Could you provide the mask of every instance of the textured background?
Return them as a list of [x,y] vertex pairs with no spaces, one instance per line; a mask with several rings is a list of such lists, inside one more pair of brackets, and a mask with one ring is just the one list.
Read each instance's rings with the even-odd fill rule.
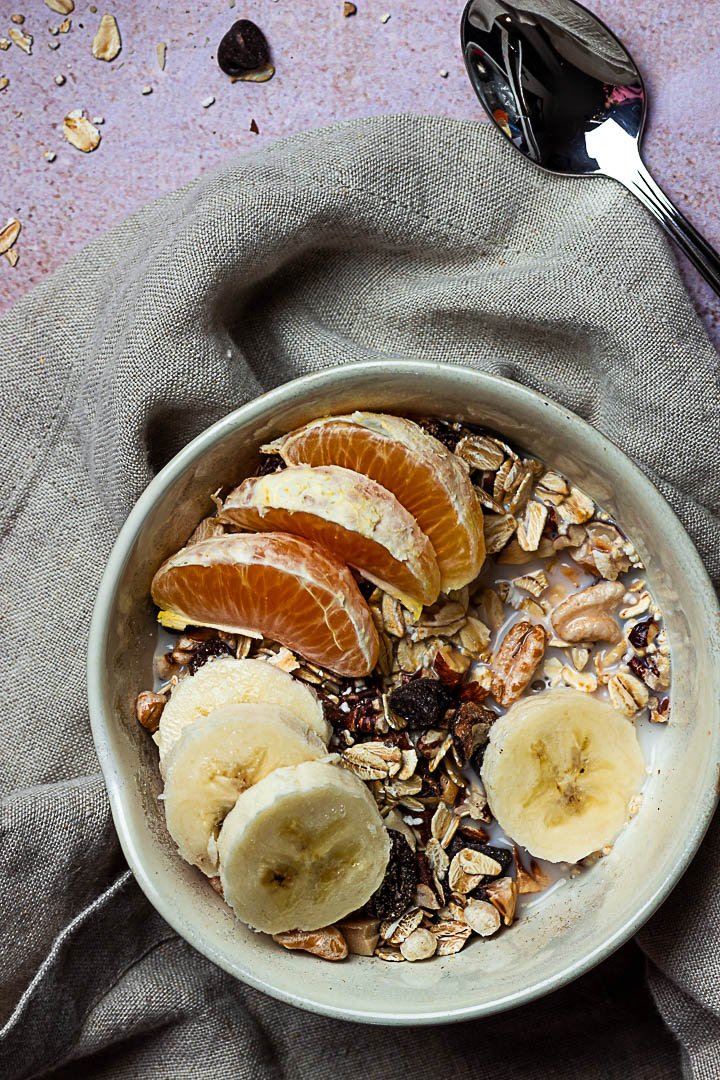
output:
[[[25,15],[24,29],[35,37],[30,57],[15,46],[0,54],[0,74],[11,81],[0,97],[3,137],[0,158],[0,222],[13,215],[22,221],[16,268],[0,257],[0,311],[6,308],[75,250],[152,197],[177,186],[247,148],[298,131],[357,116],[404,111],[481,119],[481,111],[465,75],[457,39],[462,0],[357,0],[357,15],[343,19],[342,0],[206,0],[174,5],[135,0],[100,1],[97,13],[91,13],[89,0],[76,0],[70,32],[53,37],[47,28],[63,22],[39,0],[0,0],[0,35],[7,36],[12,12]],[[628,45],[645,76],[652,106],[644,156],[659,181],[712,243],[720,247],[720,79],[720,0],[688,0],[670,7],[662,0],[590,0],[589,5]],[[268,84],[232,83],[215,66],[215,48],[223,34],[237,17],[249,17],[264,28],[278,73]],[[103,118],[101,147],[87,156],[67,144],[60,132],[63,115],[76,107]],[[102,12],[116,15],[123,40],[122,52],[111,64],[93,59],[89,48]],[[720,345],[720,302],[686,263],[682,265],[697,306],[716,343]],[[160,72],[155,51],[159,41],[167,42],[167,68]],[[211,94],[217,100],[207,109],[200,103]],[[48,164],[42,154],[55,150],[57,158]],[[67,77],[63,87],[54,83],[57,74]],[[260,134],[249,129],[254,118]]]

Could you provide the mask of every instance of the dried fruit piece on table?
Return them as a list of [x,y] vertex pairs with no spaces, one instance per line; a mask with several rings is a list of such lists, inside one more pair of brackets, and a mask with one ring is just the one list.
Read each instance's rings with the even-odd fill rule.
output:
[[440,591],[440,575],[433,547],[413,517],[387,489],[360,473],[337,466],[310,467],[300,465],[261,477],[248,478],[227,497],[220,513],[221,520],[255,531],[281,531],[299,535],[323,545],[339,559],[353,566],[375,584],[418,614],[423,606],[434,603]]
[[625,592],[625,586],[619,582],[603,581],[571,595],[554,609],[550,617],[553,628],[560,638],[569,643],[604,641],[614,644],[622,639],[621,630],[613,614]]
[[[211,626],[230,632],[269,636],[309,660],[345,676],[367,675],[377,663],[379,643],[372,617],[350,571],[326,550],[301,538],[281,533],[231,534],[188,546],[167,560],[156,573],[150,590],[157,606],[168,611],[176,629],[189,624]],[[161,610],[159,621],[167,622]]]
[[266,39],[259,27],[249,20],[242,19],[235,22],[223,37],[217,50],[217,63],[224,73],[231,76],[240,76],[244,72],[250,71],[266,65],[269,60],[269,47]]
[[22,51],[29,55],[32,53],[33,36],[26,33],[15,26],[11,26],[8,31],[9,37]]
[[21,225],[20,221],[16,219],[12,219],[8,223],[0,232],[0,254],[7,252],[13,247],[21,231]]
[[482,512],[464,464],[440,442],[412,421],[396,416],[358,411],[347,416],[329,417],[313,422],[263,448],[278,453],[288,464],[337,465],[363,473],[392,492],[415,519],[433,546],[439,563],[442,591],[460,588],[476,578],[484,561],[485,549],[482,527]]
[[415,855],[403,834],[391,829],[388,834],[392,845],[383,881],[367,903],[366,910],[370,915],[380,919],[387,919],[401,915],[414,900],[418,879],[418,871]]
[[82,152],[87,153],[96,149],[101,140],[100,134],[92,122],[84,114],[84,110],[76,109],[66,115],[63,122],[62,132],[67,141]]
[[395,687],[388,696],[388,703],[393,712],[407,722],[409,727],[427,729],[438,725],[453,701],[452,691],[441,680],[425,678],[411,680],[403,686]]
[[111,61],[121,52],[121,40],[118,26],[115,17],[110,14],[103,14],[99,25],[92,43],[92,54],[95,58],[105,61]]
[[540,624],[534,626],[527,622],[520,622],[513,625],[506,635],[492,663],[492,694],[500,705],[507,706],[517,700],[531,679],[544,654],[546,642],[546,632]]
[[307,931],[294,930],[273,935],[273,940],[288,950],[303,950],[326,960],[335,961],[345,959],[348,954],[348,946],[341,930],[336,926],[331,925],[319,930]]

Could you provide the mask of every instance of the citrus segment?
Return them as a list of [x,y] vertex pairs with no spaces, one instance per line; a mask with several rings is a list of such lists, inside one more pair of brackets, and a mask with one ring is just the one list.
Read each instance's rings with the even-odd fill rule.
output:
[[320,419],[278,440],[265,449],[278,452],[287,464],[327,465],[334,464],[363,473],[389,490],[416,520],[433,545],[441,573],[441,587],[443,591],[459,588],[473,580],[481,569],[485,554],[481,509],[464,464],[441,443],[412,421],[386,414],[355,412],[350,415]]
[[434,603],[440,591],[440,575],[433,547],[413,517],[388,490],[362,474],[336,466],[295,466],[269,475],[247,479],[229,495],[220,513],[223,519],[252,530],[286,531],[318,542],[417,613],[422,606]]
[[313,662],[346,676],[359,676],[369,673],[377,662],[379,643],[370,612],[349,569],[323,548],[304,539],[283,533],[225,535],[190,545],[168,559],[157,572],[150,587],[154,603],[190,624],[211,626],[223,630],[273,638]]

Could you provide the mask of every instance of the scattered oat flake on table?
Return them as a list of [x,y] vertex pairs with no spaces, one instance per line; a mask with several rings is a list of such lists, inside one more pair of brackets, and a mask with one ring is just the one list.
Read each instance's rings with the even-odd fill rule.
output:
[[9,30],[9,36],[12,42],[16,44],[21,50],[30,56],[32,49],[33,37],[12,25]]
[[57,154],[53,151],[45,151],[43,155],[46,161],[51,162],[55,161]]
[[0,232],[0,253],[5,253],[13,246],[21,230],[21,223],[16,219],[10,219],[3,229]]
[[92,53],[95,58],[105,61],[112,61],[119,53],[121,49],[121,40],[118,25],[114,16],[110,14],[104,14],[101,19],[92,44]]
[[449,74],[449,70],[443,68],[439,70],[439,76],[443,78],[447,78]]
[[9,84],[9,80],[7,77],[3,77],[1,78],[0,79],[0,91],[4,90]]
[[20,14],[12,14],[10,17],[12,22],[16,24],[21,25],[24,23],[25,19],[24,15]]
[[97,129],[84,114],[83,110],[77,109],[67,114],[64,119],[62,131],[65,138],[75,147],[85,153],[95,150],[101,141],[101,137]]
[[[73,0],[44,0],[44,2],[49,9],[60,15],[68,15],[74,11],[74,4]],[[91,6],[89,11],[93,12],[93,6]]]
[[12,267],[16,265],[19,260],[19,256],[15,249],[11,249],[4,253],[5,257]]
[[160,42],[156,47],[156,52],[158,64],[161,70],[165,70],[167,51],[167,46],[165,42]]
[[71,20],[67,17],[60,25],[59,29],[59,33],[64,34],[70,31],[71,25]]
[[390,13],[386,13],[381,16],[380,20],[383,24],[387,23],[390,19],[391,17]]
[[349,17],[355,15],[357,11],[356,5],[348,0],[345,0],[343,7],[343,17]]

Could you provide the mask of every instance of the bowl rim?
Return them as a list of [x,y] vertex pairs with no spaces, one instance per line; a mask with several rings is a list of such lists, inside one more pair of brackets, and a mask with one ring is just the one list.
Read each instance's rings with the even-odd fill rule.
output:
[[[506,389],[510,395],[547,408],[549,416],[576,426],[597,449],[620,457],[622,464],[645,489],[645,496],[669,516],[684,544],[684,557],[707,591],[707,618],[720,626],[720,607],[716,593],[695,545],[669,503],[655,485],[619,447],[576,414],[538,392],[504,377],[458,364],[395,358],[384,358],[325,368],[283,383],[235,409],[193,438],[154,476],[129,513],[108,556],[93,609],[88,641],[87,682],[91,731],[109,797],[112,815],[123,852],[136,880],[149,901],[172,928],[204,956],[240,980],[280,1001],[332,1018],[365,1023],[408,1026],[456,1022],[495,1014],[522,1005],[564,986],[593,968],[622,946],[655,913],[688,868],[710,824],[720,797],[720,783],[701,792],[703,809],[687,832],[681,857],[650,896],[591,952],[582,956],[560,971],[486,1003],[458,1008],[396,1014],[382,1010],[337,1006],[270,985],[242,963],[231,963],[180,917],[177,910],[156,884],[136,842],[134,829],[126,809],[104,713],[104,655],[114,594],[134,544],[151,507],[178,474],[243,423],[271,411],[274,404],[286,404],[288,395],[301,397],[328,382],[335,383],[339,373],[361,376],[381,366],[388,375],[418,373],[476,378],[479,386],[489,383]],[[709,750],[720,761],[720,724],[715,723]],[[720,671],[720,642],[713,636],[706,643]]]

